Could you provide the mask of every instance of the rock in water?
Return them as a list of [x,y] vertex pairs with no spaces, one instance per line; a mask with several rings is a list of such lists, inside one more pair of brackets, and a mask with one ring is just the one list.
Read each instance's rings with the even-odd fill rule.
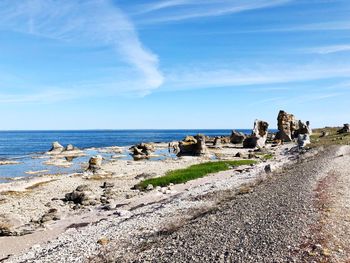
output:
[[90,158],[89,163],[88,171],[91,171],[92,173],[96,173],[97,171],[101,169],[102,163],[102,161],[103,159],[101,155],[96,155],[98,156],[94,156]]
[[155,150],[155,149],[154,145],[145,143],[142,143],[131,147],[129,150],[131,151],[131,155],[136,159],[148,158]]
[[191,136],[187,136],[184,141],[179,142],[179,148],[180,152],[176,155],[180,156],[187,155],[195,156],[199,156],[204,155],[208,153],[208,150],[205,143],[206,139],[207,138],[203,135],[199,134],[195,137]]
[[57,142],[53,142],[52,145],[52,146],[49,152],[52,153],[61,153],[64,149],[64,148],[60,143],[56,141]]
[[230,142],[233,144],[239,144],[243,142],[246,136],[243,133],[235,131],[236,130],[233,130],[231,135],[230,138]]
[[71,144],[68,144],[65,149],[65,151],[72,151],[77,150],[79,149]]
[[348,124],[344,124],[342,129],[338,130],[337,133],[339,134],[346,133],[350,133],[350,125]]

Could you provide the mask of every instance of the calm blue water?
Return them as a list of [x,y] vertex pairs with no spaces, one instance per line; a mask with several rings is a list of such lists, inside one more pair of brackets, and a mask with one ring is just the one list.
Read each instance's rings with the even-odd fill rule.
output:
[[[230,135],[231,130],[99,130],[95,131],[91,130],[92,131],[0,131],[0,158],[4,158],[21,156],[33,153],[45,152],[49,150],[53,141],[58,141],[63,145],[72,144],[80,148],[82,148],[116,146],[122,146],[133,145],[142,142],[169,142],[183,139],[187,135],[194,135],[200,133],[211,136]],[[246,133],[250,133],[252,130],[239,130]]]
[[[81,172],[81,163],[86,163],[92,155],[101,154],[107,159],[111,158],[112,154],[101,152],[94,150],[85,150],[86,156],[74,159],[71,167],[67,168],[45,165],[44,163],[50,157],[40,158],[36,157],[44,157],[40,154],[47,151],[51,148],[52,141],[59,141],[64,147],[68,144],[73,144],[81,149],[85,149],[94,147],[123,146],[129,146],[144,142],[166,142],[182,140],[186,135],[194,135],[201,133],[210,136],[215,136],[230,135],[232,130],[90,130],[88,131],[0,131],[0,159],[7,159],[19,161],[21,164],[11,165],[0,165],[0,183],[8,181],[11,178],[31,176],[24,172],[33,171],[47,170],[44,174],[65,174],[73,172]],[[164,150],[156,153],[160,155],[158,159],[175,157],[173,155]],[[122,155],[121,159],[131,160],[132,158],[126,150]],[[238,130],[245,133],[251,133],[251,130]]]

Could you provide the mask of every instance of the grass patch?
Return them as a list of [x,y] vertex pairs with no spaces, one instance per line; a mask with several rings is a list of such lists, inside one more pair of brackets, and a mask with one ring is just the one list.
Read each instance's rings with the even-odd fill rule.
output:
[[258,163],[253,160],[236,160],[234,161],[227,161],[209,162],[193,165],[187,168],[183,169],[175,170],[167,172],[164,176],[156,178],[147,179],[139,183],[136,188],[140,189],[144,189],[150,184],[154,186],[154,187],[159,186],[163,187],[169,185],[170,183],[177,184],[184,183],[188,181],[203,177],[209,174],[228,170],[232,168],[232,167],[236,167],[242,165],[248,165]]
[[261,159],[264,160],[269,160],[273,158],[274,158],[274,154],[270,153],[266,154],[260,153],[255,154]]

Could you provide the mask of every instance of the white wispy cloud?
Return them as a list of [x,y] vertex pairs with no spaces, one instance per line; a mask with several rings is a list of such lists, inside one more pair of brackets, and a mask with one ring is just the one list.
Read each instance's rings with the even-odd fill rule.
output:
[[170,71],[166,74],[167,81],[164,89],[171,90],[184,90],[226,87],[248,86],[298,82],[302,82],[335,78],[343,78],[348,79],[350,75],[350,64],[335,64],[331,67],[327,64],[317,63],[306,65],[267,65],[258,67],[240,68],[233,69],[230,65],[224,68],[223,66],[211,67],[215,69],[193,67],[189,70],[183,69],[178,69]]
[[282,5],[290,2],[293,0],[255,0],[245,1],[241,0],[229,1],[217,0],[219,1],[197,0],[198,1],[190,0],[172,0],[168,1],[162,1],[145,5],[147,6],[142,5],[136,13],[139,14],[145,14],[153,12],[157,12],[157,16],[146,17],[140,21],[147,24],[185,20],[199,18],[225,15],[242,12],[250,10],[272,7]]
[[116,50],[120,58],[137,70],[138,74],[129,77],[134,79],[139,77],[142,84],[139,88],[139,92],[146,93],[161,86],[163,82],[163,76],[159,68],[158,57],[144,46],[140,40],[133,24],[125,14],[109,0],[62,0],[58,1],[52,0],[2,0],[0,3],[0,28],[69,42],[86,43],[93,45],[109,45]]
[[350,45],[328,45],[330,46],[325,46],[309,48],[304,50],[305,51],[309,53],[326,54],[336,53],[341,52],[350,51]]

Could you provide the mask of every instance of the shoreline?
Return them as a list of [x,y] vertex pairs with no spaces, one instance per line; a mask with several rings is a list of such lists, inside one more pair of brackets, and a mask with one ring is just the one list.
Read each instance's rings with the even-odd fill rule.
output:
[[[82,218],[91,218],[91,222],[100,216],[105,219],[110,210],[105,211],[105,205],[101,204],[79,208],[61,201],[65,194],[71,192],[80,185],[88,185],[97,199],[104,193],[101,187],[103,182],[113,183],[113,202],[109,206],[121,207],[127,211],[133,207],[140,205],[144,206],[148,203],[159,202],[164,199],[170,199],[174,196],[188,191],[187,187],[194,188],[211,184],[216,181],[221,182],[232,179],[232,175],[223,177],[216,174],[188,182],[184,184],[171,186],[166,193],[156,190],[149,192],[145,192],[130,189],[143,179],[140,175],[161,176],[167,171],[186,167],[211,160],[207,157],[198,157],[186,156],[175,159],[130,161],[126,160],[115,160],[103,162],[102,169],[109,172],[113,175],[93,178],[79,174],[56,176],[34,176],[29,179],[19,180],[6,185],[0,183],[0,192],[8,191],[8,195],[0,194],[0,198],[5,199],[0,207],[0,214],[4,213],[20,222],[16,227],[32,234],[15,237],[0,237],[1,258],[13,253],[19,253],[18,248],[13,251],[8,242],[12,241],[16,244],[24,239],[25,243],[35,245],[43,235],[50,236],[49,241],[64,234],[69,224],[79,224],[83,222]],[[251,150],[235,146],[227,146],[219,149],[215,148],[209,148],[211,155],[220,153],[222,159],[241,159],[234,156],[239,152],[247,156]],[[277,152],[275,156],[277,160],[264,161],[257,165],[262,173],[266,164],[271,163],[276,167],[281,159],[282,148],[295,147],[291,144],[267,150]],[[52,208],[57,209],[59,214],[60,220],[40,224],[35,223],[34,229],[30,222],[37,222]],[[243,167],[243,171],[238,168],[233,172],[238,176],[251,176],[257,168]],[[155,147],[168,147],[163,143]],[[233,174],[231,170],[225,174]],[[112,208],[115,213],[118,208]],[[22,249],[29,247],[24,245]],[[131,207],[124,204],[129,203]]]

